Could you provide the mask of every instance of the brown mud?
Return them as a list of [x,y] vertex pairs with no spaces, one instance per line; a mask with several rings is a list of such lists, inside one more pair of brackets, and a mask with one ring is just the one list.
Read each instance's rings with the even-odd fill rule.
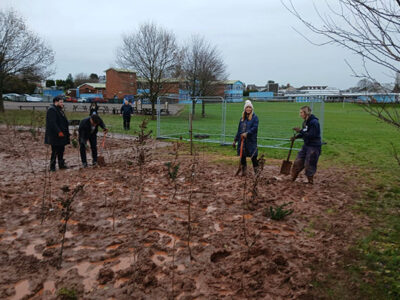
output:
[[[59,299],[58,292],[63,288],[76,292],[78,298],[95,299],[303,299],[312,297],[312,281],[327,272],[317,267],[322,265],[327,268],[340,262],[354,235],[355,228],[360,227],[362,222],[350,209],[355,194],[356,176],[355,171],[319,170],[313,186],[306,184],[303,178],[294,183],[279,174],[279,165],[266,165],[258,189],[257,203],[250,203],[251,189],[244,190],[244,183],[251,187],[252,178],[234,177],[237,167],[214,162],[207,154],[200,154],[193,184],[189,181],[191,156],[181,156],[177,194],[173,200],[174,185],[168,179],[165,163],[173,160],[172,150],[152,141],[152,159],[145,165],[143,194],[139,203],[138,170],[131,140],[108,139],[104,155],[108,165],[101,168],[80,168],[78,150],[70,146],[66,147],[66,162],[74,168],[51,173],[50,182],[46,180],[44,169],[48,162],[42,133],[0,128],[0,299]],[[68,221],[61,268],[58,268],[62,236],[63,219],[61,202],[69,197],[77,185],[84,185],[83,191],[78,193],[71,204],[72,214]],[[276,206],[293,201],[288,207],[294,209],[294,213],[281,221],[274,221],[263,215],[268,206]],[[188,244],[188,205],[190,192],[191,197],[190,258]],[[43,210],[46,214],[42,225],[41,220]]]

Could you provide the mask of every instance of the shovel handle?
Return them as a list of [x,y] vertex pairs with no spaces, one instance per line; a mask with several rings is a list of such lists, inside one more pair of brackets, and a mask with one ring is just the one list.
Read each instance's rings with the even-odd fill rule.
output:
[[291,139],[291,143],[288,155],[287,160],[288,162],[290,159],[291,153],[293,146],[294,142],[294,138],[292,141]]
[[105,144],[106,137],[106,133],[105,135],[104,133],[101,145],[102,148],[104,148]]

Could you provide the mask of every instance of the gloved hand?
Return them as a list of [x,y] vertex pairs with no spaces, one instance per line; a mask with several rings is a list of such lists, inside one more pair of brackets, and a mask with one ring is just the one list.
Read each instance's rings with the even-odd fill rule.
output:
[[103,131],[106,135],[108,132],[108,128],[104,128]]
[[63,136],[64,138],[64,136],[63,132],[59,132],[58,135],[58,136],[62,138]]
[[235,140],[232,144],[232,146],[235,150],[236,146],[236,142]]
[[301,129],[297,127],[296,127],[292,129],[298,133],[302,130]]
[[293,136],[289,139],[292,141],[294,141],[296,138],[297,137]]

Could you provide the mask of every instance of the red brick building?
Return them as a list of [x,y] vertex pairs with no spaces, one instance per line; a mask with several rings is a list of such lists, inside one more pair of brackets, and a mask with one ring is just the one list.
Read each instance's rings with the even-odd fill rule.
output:
[[106,89],[106,85],[103,83],[84,83],[77,87],[78,92],[79,90],[79,95],[86,94],[102,94],[105,99]]
[[137,95],[137,81],[136,72],[124,69],[119,69],[111,68],[106,70],[106,93],[105,98],[111,99],[115,98],[122,99],[127,95]]

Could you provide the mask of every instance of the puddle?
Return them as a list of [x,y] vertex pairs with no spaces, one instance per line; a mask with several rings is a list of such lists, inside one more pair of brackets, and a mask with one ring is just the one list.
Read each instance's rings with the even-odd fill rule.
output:
[[25,250],[26,255],[32,255],[41,260],[43,257],[41,253],[37,253],[35,250],[35,248],[37,245],[44,244],[45,242],[45,240],[39,238],[39,239],[34,240],[31,244],[29,244]]
[[89,262],[83,262],[79,264],[76,267],[80,276],[84,277],[84,278],[83,282],[85,291],[89,291],[93,290],[93,288],[94,284],[98,281],[96,279],[99,271],[103,266],[103,264],[96,265]]
[[30,285],[28,280],[23,280],[15,284],[15,287],[16,293],[12,298],[11,296],[10,300],[17,300],[21,299],[30,294],[30,288],[29,290]]
[[133,262],[133,258],[131,257],[118,257],[119,263],[111,268],[114,272],[118,272],[119,271],[127,268],[130,267],[131,263]]

